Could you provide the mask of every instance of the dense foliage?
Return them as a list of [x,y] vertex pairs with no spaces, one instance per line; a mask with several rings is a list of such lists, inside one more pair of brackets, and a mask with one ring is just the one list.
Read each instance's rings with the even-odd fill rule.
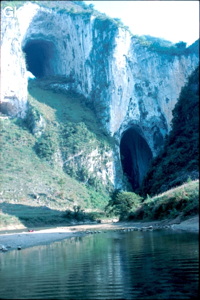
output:
[[180,220],[194,215],[199,213],[199,180],[194,181],[188,180],[188,182],[176,188],[170,190],[164,193],[159,195],[152,198],[148,195],[144,202],[137,208],[131,210],[127,218],[129,220],[148,220],[167,219],[179,217]]
[[167,138],[163,149],[159,155],[153,160],[152,165],[144,180],[142,188],[142,193],[145,194],[154,195],[160,193],[183,183],[189,178],[194,179],[198,177],[199,171],[199,125],[199,69],[198,67],[190,77],[187,85],[182,90],[178,101],[173,111],[172,129]]
[[[112,140],[104,131],[98,122],[92,109],[87,106],[85,99],[79,95],[72,92],[64,92],[61,90],[63,78],[47,78],[49,79],[37,80],[29,83],[29,89],[32,96],[29,97],[29,112],[26,119],[26,125],[29,129],[37,138],[34,149],[38,156],[44,160],[48,161],[53,165],[57,165],[58,161],[62,162],[65,173],[89,186],[91,186],[97,191],[106,191],[107,187],[110,191],[111,186],[108,178],[109,183],[106,187],[96,175],[100,166],[105,169],[106,164],[109,162],[110,158],[108,154],[112,146]],[[95,152],[99,159],[96,165],[94,172],[89,172],[88,159],[88,155]],[[55,80],[61,82],[60,89],[57,87],[51,90],[50,87]]]
[[[66,223],[72,219],[89,218],[88,213],[81,211],[70,213],[73,206],[79,206],[83,209],[103,209],[108,202],[109,196],[105,186],[95,173],[88,170],[88,161],[87,157],[92,151],[96,151],[101,159],[96,164],[98,170],[103,164],[104,168],[110,157],[105,155],[111,147],[110,140],[101,128],[93,111],[87,107],[82,96],[68,91],[64,93],[58,90],[50,90],[49,86],[53,79],[36,81],[29,81],[28,110],[26,119],[11,119],[1,114],[1,167],[1,195],[4,202],[10,205],[4,204],[2,214],[0,211],[0,226],[12,223],[32,226],[50,224]],[[63,210],[68,211],[68,215],[63,215]]]
[[113,214],[120,217],[118,218],[121,220],[125,220],[131,211],[136,209],[140,204],[142,200],[142,198],[138,195],[132,192],[127,192],[121,191],[117,189],[111,194],[111,198],[108,204],[105,209],[105,211],[109,214],[107,215]]

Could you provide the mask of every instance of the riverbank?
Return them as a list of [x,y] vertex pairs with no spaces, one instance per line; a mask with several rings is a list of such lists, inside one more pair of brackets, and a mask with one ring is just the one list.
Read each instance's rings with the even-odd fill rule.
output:
[[199,233],[199,216],[195,216],[191,218],[180,222],[177,218],[173,220],[168,220],[145,222],[117,222],[94,224],[84,224],[72,226],[64,226],[60,227],[37,230],[30,231],[26,230],[19,232],[9,233],[9,230],[5,233],[0,234],[0,249],[6,248],[5,252],[6,251],[25,248],[50,243],[68,238],[76,236],[82,236],[88,234],[93,234],[103,232],[109,230],[120,230],[124,231],[131,230],[156,230],[160,229],[179,230],[183,230]]

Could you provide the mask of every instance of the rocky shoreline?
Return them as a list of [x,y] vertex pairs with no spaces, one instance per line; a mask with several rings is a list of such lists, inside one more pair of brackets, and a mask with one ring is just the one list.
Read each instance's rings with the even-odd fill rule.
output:
[[11,233],[7,232],[0,235],[0,252],[5,252],[13,250],[20,250],[29,247],[38,246],[36,245],[46,244],[61,240],[75,236],[81,236],[91,234],[96,234],[110,230],[117,231],[137,231],[158,230],[162,229],[177,230],[183,230],[199,233],[199,216],[195,216],[191,218],[180,222],[177,218],[173,220],[169,220],[146,222],[119,222],[91,224],[80,224],[80,225],[51,228],[40,230],[32,230],[20,232]]

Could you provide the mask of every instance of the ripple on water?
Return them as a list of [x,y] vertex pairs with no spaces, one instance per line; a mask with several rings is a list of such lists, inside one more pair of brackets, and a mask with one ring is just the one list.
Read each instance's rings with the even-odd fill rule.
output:
[[107,235],[103,234],[80,237],[65,240],[48,245],[29,248],[18,251],[13,251],[0,254],[0,297],[5,299],[99,299],[195,299],[198,294],[198,284],[199,280],[198,267],[198,235],[190,233],[175,233],[170,231],[148,232],[135,231],[124,233],[120,232]]

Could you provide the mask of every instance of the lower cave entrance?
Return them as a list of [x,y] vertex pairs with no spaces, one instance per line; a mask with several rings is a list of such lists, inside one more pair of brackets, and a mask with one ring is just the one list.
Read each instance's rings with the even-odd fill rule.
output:
[[34,76],[40,78],[45,76],[54,75],[53,64],[55,60],[55,46],[53,42],[37,39],[39,40],[31,40],[26,43],[26,44],[23,48],[23,52],[25,53],[26,59],[27,70],[31,72]]
[[123,171],[127,177],[132,186],[133,191],[137,190],[141,185],[143,179],[149,167],[151,161],[153,157],[151,150],[144,138],[133,128],[129,128],[123,135],[121,139],[120,146],[120,152],[121,160]]

